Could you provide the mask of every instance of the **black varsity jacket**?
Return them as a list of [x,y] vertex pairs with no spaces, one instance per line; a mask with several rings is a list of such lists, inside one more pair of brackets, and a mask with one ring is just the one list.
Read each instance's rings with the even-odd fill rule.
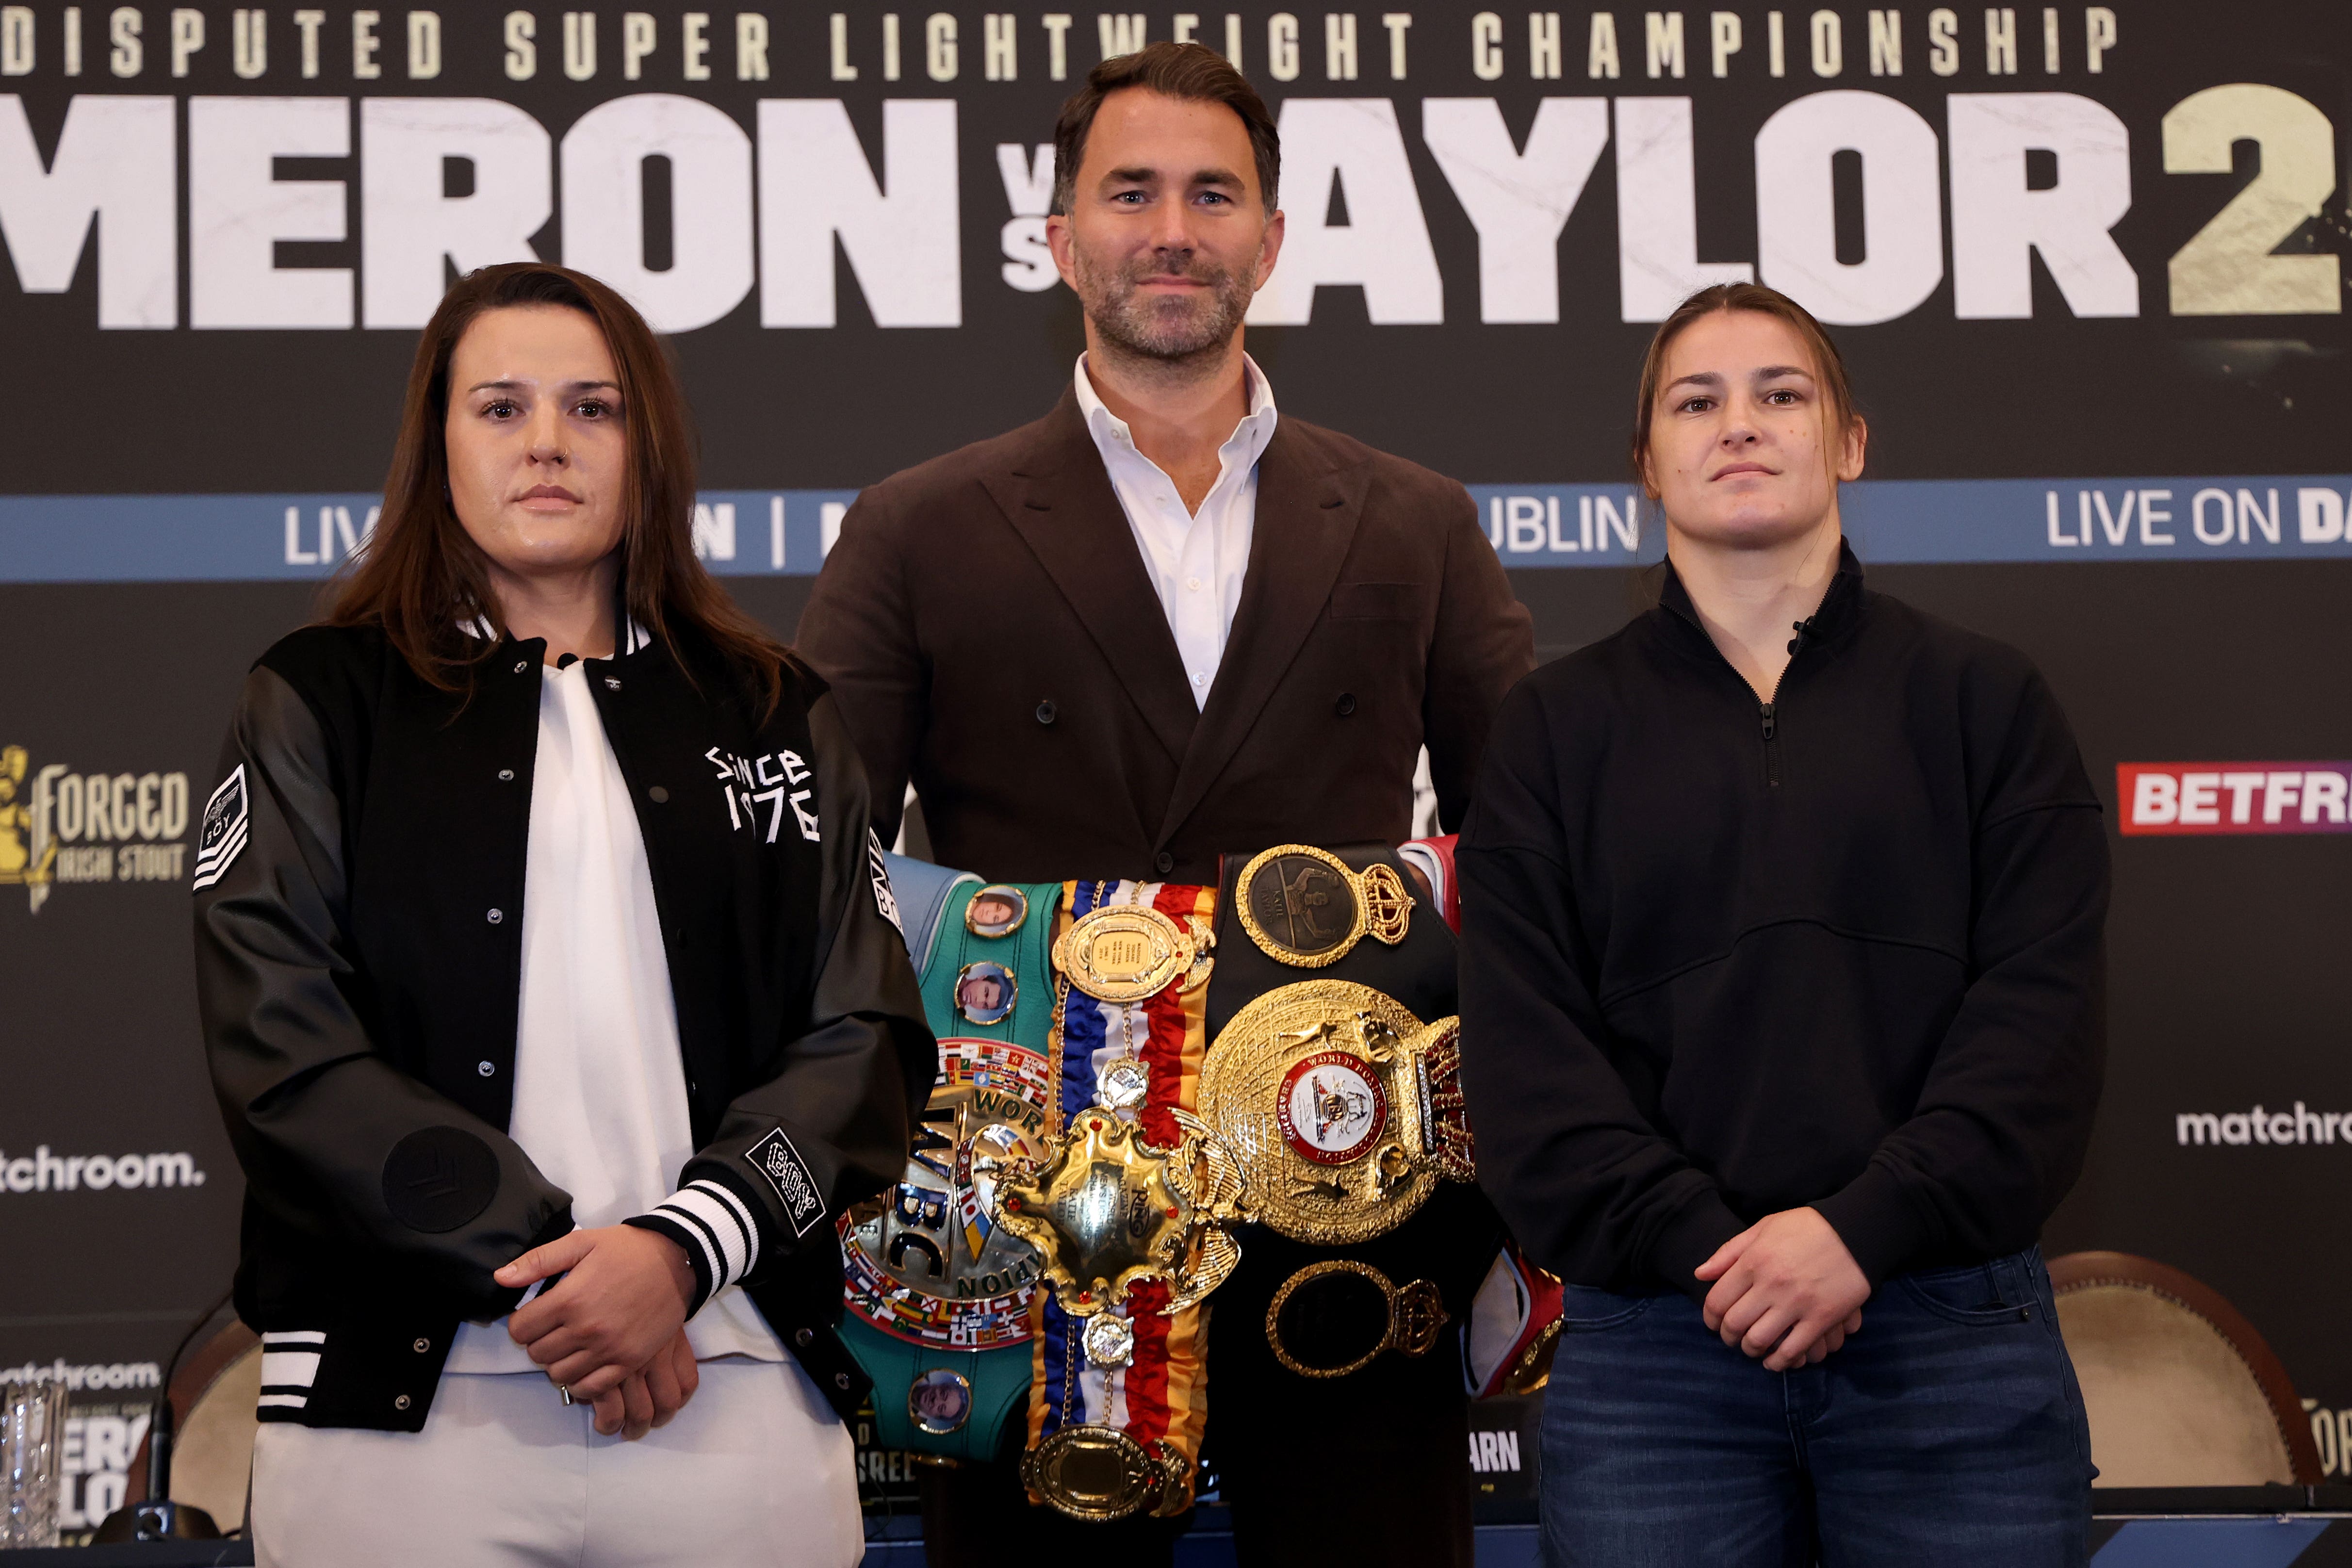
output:
[[[520,1000],[524,875],[544,643],[506,641],[480,666],[469,698],[435,690],[373,629],[310,627],[276,644],[248,674],[202,826],[194,880],[199,1005],[215,1089],[247,1183],[236,1296],[240,1316],[264,1336],[262,1418],[320,1426],[420,1430],[457,1323],[507,1314],[521,1294],[495,1285],[495,1268],[572,1228],[571,1202],[508,1136]],[[767,718],[715,657],[688,643],[683,662],[632,632],[626,652],[590,663],[590,687],[638,816],[664,938],[697,1153],[677,1178],[687,1194],[636,1220],[677,1240],[697,1271],[696,1300],[738,1281],[839,1410],[853,1411],[866,1384],[835,1334],[842,1296],[835,1218],[897,1178],[936,1059],[869,819],[864,772],[820,679],[803,670]]]

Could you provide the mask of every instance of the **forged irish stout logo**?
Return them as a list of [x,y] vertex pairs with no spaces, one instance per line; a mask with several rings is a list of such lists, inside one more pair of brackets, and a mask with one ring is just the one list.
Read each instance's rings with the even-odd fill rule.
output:
[[185,874],[185,840],[189,814],[189,780],[185,773],[79,773],[64,764],[52,763],[34,771],[26,747],[0,746],[0,884],[25,887],[30,910],[37,913],[58,883],[180,882]]

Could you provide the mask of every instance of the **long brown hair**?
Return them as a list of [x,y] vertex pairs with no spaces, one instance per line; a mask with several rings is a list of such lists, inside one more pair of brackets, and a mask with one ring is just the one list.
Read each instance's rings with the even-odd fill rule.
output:
[[1851,428],[1857,416],[1847,372],[1837,347],[1815,317],[1790,297],[1768,287],[1748,281],[1708,286],[1690,295],[1658,326],[1642,364],[1630,448],[1633,476],[1647,489],[1646,465],[1654,413],[1668,351],[1680,333],[1700,318],[1720,311],[1750,311],[1786,321],[1807,345],[1814,359],[1818,379],[1833,415],[1835,430],[1842,434]]
[[625,428],[626,471],[619,553],[625,612],[679,659],[678,633],[694,633],[771,711],[781,697],[790,651],[740,610],[694,555],[691,534],[697,458],[689,414],[671,357],[635,309],[608,286],[579,271],[536,261],[489,266],[467,275],[451,288],[422,332],[406,385],[401,423],[376,530],[333,595],[326,624],[378,626],[421,679],[444,690],[469,690],[476,666],[496,649],[461,628],[478,618],[503,635],[506,629],[483,553],[457,519],[450,498],[446,441],[451,359],[467,329],[486,311],[516,307],[560,307],[580,311],[596,323],[615,363]]

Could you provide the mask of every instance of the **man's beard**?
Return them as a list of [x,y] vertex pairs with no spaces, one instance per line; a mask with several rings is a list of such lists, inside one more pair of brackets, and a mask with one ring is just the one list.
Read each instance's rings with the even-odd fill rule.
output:
[[[1174,362],[1213,352],[1228,343],[1245,315],[1252,294],[1248,280],[1191,253],[1150,257],[1126,268],[1102,268],[1081,251],[1075,257],[1081,298],[1088,319],[1106,343],[1141,358]],[[1183,297],[1150,299],[1139,296],[1139,286],[1150,279],[1178,277],[1206,286],[1205,292]]]

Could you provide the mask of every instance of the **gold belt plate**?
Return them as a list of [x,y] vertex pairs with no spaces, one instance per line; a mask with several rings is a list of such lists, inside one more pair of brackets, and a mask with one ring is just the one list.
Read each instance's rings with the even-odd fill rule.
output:
[[1102,1001],[1119,1005],[1142,1001],[1157,994],[1177,977],[1193,970],[1198,953],[1194,936],[1160,910],[1145,906],[1119,906],[1097,909],[1073,921],[1055,941],[1051,963],[1077,989]]
[[1190,1500],[1191,1461],[1163,1438],[1147,1447],[1123,1429],[1106,1426],[1084,1425],[1063,1427],[1022,1457],[1024,1483],[1060,1512],[1087,1521],[1108,1521],[1146,1511],[1157,1514],[1179,1513]]
[[1077,1111],[1040,1157],[1008,1166],[998,1179],[995,1194],[998,1226],[1037,1249],[1044,1275],[1065,1311],[1083,1319],[1124,1303],[1136,1283],[1163,1279],[1171,1289],[1163,1312],[1171,1315],[1202,1300],[1229,1275],[1240,1257],[1231,1228],[1250,1217],[1242,1171],[1202,1121],[1181,1110],[1171,1111],[1180,1131],[1176,1147],[1159,1149],[1107,1101]]
[[1406,936],[1415,902],[1394,868],[1380,862],[1359,873],[1335,854],[1313,846],[1288,844],[1266,849],[1248,861],[1238,877],[1236,909],[1244,929],[1261,950],[1278,962],[1296,967],[1321,968],[1340,961],[1367,933],[1387,945],[1397,946]]
[[1202,1118],[1241,1166],[1254,1218],[1293,1239],[1323,1246],[1352,1245],[1386,1234],[1419,1209],[1441,1178],[1471,1179],[1472,1152],[1458,1085],[1458,1019],[1449,1017],[1426,1025],[1386,994],[1349,982],[1318,978],[1278,988],[1254,999],[1232,1018],[1206,1056],[1198,1089]]

